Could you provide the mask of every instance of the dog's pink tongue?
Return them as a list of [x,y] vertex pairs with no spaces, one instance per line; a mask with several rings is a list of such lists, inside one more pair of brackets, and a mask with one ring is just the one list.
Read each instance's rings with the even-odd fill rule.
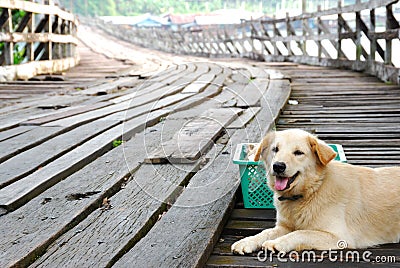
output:
[[275,188],[276,190],[281,191],[285,189],[287,185],[289,178],[280,178],[278,179],[277,177],[275,184]]

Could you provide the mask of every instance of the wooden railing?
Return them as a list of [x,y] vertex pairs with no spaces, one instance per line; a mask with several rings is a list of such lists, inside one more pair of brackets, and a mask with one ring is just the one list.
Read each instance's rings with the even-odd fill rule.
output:
[[27,79],[39,74],[45,74],[58,73],[68,69],[76,65],[80,59],[76,49],[78,42],[76,36],[77,24],[77,20],[74,15],[61,9],[54,4],[52,0],[29,1],[9,0],[0,0],[1,15],[0,16],[0,49],[1,53],[0,58],[0,81],[20,79]]
[[[339,0],[338,7],[332,9],[303,14],[299,16],[267,20],[248,21],[240,25],[210,26],[196,29],[175,31],[157,28],[149,29],[107,24],[99,20],[95,21],[97,26],[120,38],[145,47],[176,53],[212,57],[247,57],[255,59],[271,61],[291,61],[301,63],[352,69],[359,71],[364,71],[377,76],[383,80],[399,84],[400,50],[399,38],[400,34],[399,22],[393,13],[393,5],[398,5],[396,0],[375,0],[363,2],[358,1],[355,5],[341,7]],[[391,48],[397,46],[395,50]]]

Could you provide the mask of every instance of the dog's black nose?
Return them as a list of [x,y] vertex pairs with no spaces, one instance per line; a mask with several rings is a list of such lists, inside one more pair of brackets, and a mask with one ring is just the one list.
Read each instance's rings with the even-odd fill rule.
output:
[[279,174],[284,172],[286,169],[286,164],[283,162],[275,162],[273,165],[273,170],[274,172]]

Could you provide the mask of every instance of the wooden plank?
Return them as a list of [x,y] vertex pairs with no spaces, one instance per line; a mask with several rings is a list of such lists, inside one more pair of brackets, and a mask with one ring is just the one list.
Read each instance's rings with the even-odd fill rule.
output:
[[[170,108],[176,111],[182,111],[187,110],[187,112],[193,111],[196,106],[204,102],[213,102],[220,103],[214,99],[217,97],[219,97],[222,90],[224,81],[228,77],[230,73],[229,69],[224,68],[222,73],[217,76],[210,85],[205,88],[204,91],[198,94],[195,94],[189,98],[186,99],[182,102],[175,104]],[[199,114],[197,112],[196,116]],[[215,108],[220,107],[216,106]]]
[[[31,102],[28,106],[19,110],[17,106],[15,111],[10,111],[6,108],[13,107],[14,107],[14,105],[10,105],[3,108],[4,112],[0,117],[0,131],[1,131],[16,127],[21,123],[30,119],[36,116],[43,116],[52,113],[56,113],[61,111],[53,112],[51,112],[45,111],[41,109],[37,109],[37,107],[31,107],[32,103]],[[39,101],[36,99],[35,97],[35,101]],[[64,108],[67,109],[69,108]]]
[[70,57],[61,59],[48,60],[44,60],[24,63],[17,65],[13,65],[7,66],[7,69],[3,68],[2,72],[3,71],[8,80],[18,80],[16,79],[26,80],[37,75],[43,74],[54,73],[60,73],[65,71],[77,65],[79,61],[78,56],[74,57]]
[[0,213],[10,212],[21,206],[31,199],[55,184],[67,176],[75,172],[111,148],[113,141],[121,138],[128,139],[134,134],[143,130],[146,125],[150,126],[158,122],[161,117],[166,115],[170,112],[167,110],[160,110],[147,115],[141,116],[129,121],[122,125],[118,125],[90,140],[37,171],[0,190]]
[[3,131],[0,132],[0,141],[3,141],[14,137],[24,133],[31,130],[35,128],[34,126],[20,126],[18,127]]
[[95,136],[112,127],[118,124],[120,122],[110,121],[102,121],[93,122],[77,128],[48,140],[35,147],[28,150],[21,154],[15,156],[0,164],[0,189],[28,175],[38,169],[42,168],[47,164],[71,150],[77,147]]
[[73,22],[77,25],[77,20],[73,14],[63,10],[59,7],[54,5],[44,5],[32,2],[20,1],[16,0],[12,1],[6,0],[0,0],[0,6],[10,9],[19,9],[24,10],[28,12],[38,13],[41,14],[56,15],[60,17],[65,20],[67,20]]
[[33,129],[22,134],[8,139],[0,142],[0,162],[3,162],[8,159],[14,156],[23,151],[31,148],[43,142],[44,141],[61,133],[63,129],[62,127],[37,127]]
[[394,121],[391,122],[395,122],[394,119],[398,117],[398,113],[394,112],[388,113],[390,112],[384,113],[376,113],[354,114],[356,113],[349,114],[343,113],[337,114],[333,113],[323,114],[314,114],[316,115],[308,114],[286,114],[281,116],[282,119],[287,119],[287,120],[299,118],[306,119],[338,119],[336,120],[343,119],[352,119],[356,120],[361,119],[365,119],[376,118],[374,119],[384,118],[388,120],[388,121],[392,120]]
[[37,117],[33,119],[28,120],[19,124],[23,125],[40,125],[64,118],[94,110],[106,107],[111,105],[111,103],[109,102],[100,102],[100,103],[78,106],[63,112]]
[[[217,157],[208,169],[213,171],[200,171],[192,178],[185,190],[177,200],[176,204],[161,218],[144,238],[137,243],[135,247],[122,257],[114,266],[119,267],[124,266],[128,263],[133,263],[138,267],[145,267],[146,263],[150,263],[154,266],[177,267],[183,266],[188,267],[194,267],[201,257],[207,247],[209,239],[217,230],[221,220],[221,216],[225,214],[226,210],[231,204],[231,200],[237,186],[237,181],[231,179],[237,174],[237,167],[233,165],[229,156],[225,155]],[[220,170],[220,166],[224,166],[224,173],[220,177],[229,178],[230,183],[223,179],[217,180],[210,173],[214,174],[215,170]],[[150,256],[150,247],[159,253],[157,258]],[[192,247],[194,242],[197,247]],[[182,221],[182,217],[187,219]]]
[[182,94],[178,93],[178,94],[171,95],[160,99],[154,102],[150,102],[141,106],[135,107],[125,110],[111,114],[100,119],[101,120],[118,120],[122,122],[128,120],[137,116],[168,107],[168,109],[174,110],[176,107],[169,107],[174,105],[181,106],[181,104],[184,100],[188,99],[195,94]]
[[229,123],[233,121],[242,110],[240,109],[229,109],[222,108],[218,109],[211,109],[205,112],[199,117],[188,122],[183,126],[181,130],[174,135],[173,139],[161,143],[161,147],[147,155],[144,161],[147,163],[163,163],[167,162],[174,163],[182,163],[191,162],[199,159],[201,155],[207,151],[218,136]]
[[11,33],[1,33],[0,36],[0,42],[12,42],[16,43],[21,42],[39,42],[43,43],[50,42],[78,45],[78,40],[73,35],[69,35],[49,33],[29,33],[13,32]]
[[[167,96],[168,90],[180,90],[175,86],[169,86],[159,90],[161,95],[161,93],[168,97],[158,98],[157,102],[142,106],[144,111],[148,109],[149,110],[154,110],[168,106],[173,105],[172,109],[177,110],[187,109],[190,108],[190,105],[197,105],[219,93],[219,87],[215,85],[223,82],[228,74],[222,73],[213,81],[212,85],[207,86],[204,91],[196,95],[192,99],[193,93],[182,94],[178,94]],[[130,109],[125,112],[122,112],[114,114],[114,118],[119,118],[122,120],[124,117],[129,118],[140,110],[140,106],[138,109]],[[137,102],[137,100],[134,101]]]
[[247,139],[248,133],[252,133],[252,139],[257,142],[269,128],[273,128],[273,122],[284,105],[290,93],[290,88],[286,82],[288,87],[284,90],[273,88],[267,91],[265,99],[272,100],[275,105],[270,105],[263,99],[261,103],[262,110],[257,115],[257,120],[253,120],[246,129],[237,130],[231,137],[229,145],[223,149],[224,154],[219,154],[207,168],[199,171],[192,179],[175,203],[161,219],[154,226],[147,235],[143,238],[114,265],[114,267],[125,267],[128,263],[140,267],[146,267],[150,262],[153,267],[202,267],[205,263],[215,244],[226,220],[226,216],[232,207],[232,200],[239,184],[238,167],[232,163],[232,146]]
[[[269,74],[269,70],[267,70],[261,67],[256,67],[250,66],[252,67],[247,67],[247,68],[250,73],[252,78],[255,79],[272,79]],[[275,77],[274,79],[276,79]]]
[[249,121],[252,120],[261,109],[260,107],[252,107],[245,110],[242,115],[241,115],[226,128],[231,129],[233,129],[244,128]]
[[236,220],[240,219],[243,220],[260,220],[267,221],[265,220],[274,221],[276,220],[276,210],[272,209],[239,209],[237,208],[233,210],[231,215],[230,218]]
[[[199,163],[186,165],[160,165],[156,166],[144,165],[134,174],[134,180],[127,182],[124,189],[109,199],[113,208],[106,210],[98,209],[90,214],[88,218],[64,235],[49,248],[43,256],[34,263],[32,267],[44,267],[53,266],[62,267],[74,265],[81,266],[90,266],[95,258],[97,266],[105,267],[109,266],[124,253],[129,245],[135,243],[144,236],[146,231],[158,220],[166,209],[166,204],[171,204],[181,190],[186,181],[190,178],[191,173],[197,171]],[[61,248],[58,244],[66,242]]]
[[[44,126],[53,126],[72,127],[76,126],[101,118],[103,118],[111,114],[129,109],[129,105],[130,105],[129,101],[121,103],[104,107],[99,109],[88,111],[87,112],[75,115],[60,119],[44,124]],[[142,103],[137,104],[141,105]]]
[[[360,253],[359,256],[362,257],[364,252],[368,250],[372,253],[370,257],[371,261],[376,260],[376,256],[380,256],[384,255],[389,256],[394,256],[396,261],[400,256],[400,252],[397,250],[400,249],[400,244],[397,243],[393,244],[384,245],[380,246],[369,249],[362,249],[356,250]],[[245,236],[227,235],[222,235],[218,243],[214,249],[213,254],[221,256],[231,256],[231,257],[235,256],[231,251],[230,246],[235,242],[239,240]],[[322,251],[316,250],[314,251],[316,258],[315,262],[319,257],[321,261],[324,259],[321,255]],[[250,259],[250,258],[257,257],[258,252],[250,254],[246,254],[245,258],[246,257]],[[337,253],[346,256],[347,249],[341,253]],[[284,256],[286,257],[281,261],[284,262],[290,261],[286,259],[289,256]],[[307,257],[305,261],[301,263],[307,263]],[[329,257],[325,255],[325,259],[328,259]],[[357,260],[353,259],[351,261],[357,262]],[[371,267],[365,264],[366,265],[362,267]],[[276,262],[279,263],[278,259],[276,259]],[[337,264],[336,262],[332,261],[333,263]],[[276,256],[272,256],[275,258]],[[360,261],[362,261],[360,257]]]
[[128,77],[124,77],[111,81],[107,81],[109,82],[100,85],[90,86],[87,88],[83,90],[75,91],[77,92],[72,93],[72,95],[87,95],[92,96],[109,94],[115,92],[119,90],[121,86],[125,85],[127,83],[131,83],[132,81],[136,81],[136,78]]
[[215,77],[215,75],[210,73],[208,73],[200,76],[199,78],[188,85],[183,89],[182,93],[199,93],[203,91],[213,80]]
[[[165,128],[159,124],[149,128],[146,133],[142,132],[126,142],[95,160],[67,178],[33,199],[28,203],[17,210],[0,217],[0,250],[3,254],[0,263],[0,267],[19,266],[26,266],[36,260],[38,256],[44,254],[49,246],[59,238],[60,240],[53,245],[58,246],[74,246],[65,242],[63,234],[75,226],[93,212],[106,212],[101,208],[104,198],[111,198],[112,205],[116,208],[114,212],[125,214],[113,219],[117,220],[127,218],[125,213],[136,212],[131,210],[133,204],[140,204],[141,200],[134,197],[124,200],[130,202],[125,209],[120,209],[113,197],[117,192],[121,191],[121,196],[124,197],[124,187],[128,187],[130,191],[136,189],[143,197],[142,201],[157,203],[153,198],[149,198],[137,185],[133,179],[128,181],[129,177],[140,168],[141,162],[146,151],[159,145],[158,132],[162,130],[164,135],[171,138],[184,122],[179,124],[175,125],[168,124]],[[131,224],[137,217],[133,216],[119,223],[124,227],[124,223]],[[159,182],[166,187],[172,187],[163,184],[176,177],[171,176],[164,183],[162,179],[153,183]],[[95,246],[102,250],[102,244],[96,241]],[[81,234],[84,229],[77,228],[75,234]],[[143,146],[143,141],[147,137],[146,146]],[[169,167],[165,171],[170,172],[173,170]],[[185,167],[177,169],[189,171]],[[141,214],[146,216],[151,217],[146,212]],[[115,254],[114,250],[108,254]],[[103,241],[100,236],[98,241]],[[161,170],[166,166],[160,166]],[[120,227],[115,230],[122,230]],[[143,177],[147,179],[147,174]],[[94,232],[88,235],[98,233]],[[120,238],[128,237],[127,235]]]
[[125,94],[119,97],[109,100],[113,103],[120,103],[140,96],[144,94],[149,94],[149,93],[161,88],[162,87],[166,86],[165,84],[160,82],[156,82],[152,83],[152,81],[146,81],[146,82],[137,86],[137,90],[134,92],[129,94]]
[[[167,106],[180,101],[191,96],[192,95],[182,96],[184,94],[177,94],[183,87],[172,86],[161,88],[147,94],[144,94],[131,100],[129,99],[125,101],[99,109],[72,116],[45,124],[45,126],[60,126],[69,127],[95,120],[95,119],[104,118],[108,120],[117,120],[114,118],[125,118],[125,115],[132,114],[137,115],[140,110],[141,114],[158,108]],[[153,107],[153,109],[145,109],[144,107],[149,107],[149,105]],[[141,105],[146,105],[141,108],[140,107]]]
[[285,79],[281,80],[271,80],[269,84],[267,93],[264,97],[265,101],[267,102],[270,109],[270,111],[272,115],[276,115],[275,120],[277,119],[280,113],[284,106],[287,102],[291,93],[291,88],[290,81]]
[[260,100],[264,95],[266,90],[267,90],[269,82],[269,80],[263,79],[257,79],[257,78],[253,80],[250,80],[241,93],[238,97],[236,106],[244,108],[249,107],[259,106]]
[[275,225],[275,221],[271,220],[267,221],[266,220],[260,221],[237,220],[232,220],[231,218],[226,224],[224,228],[224,234],[235,235],[249,236],[254,235],[268,228],[273,228]]
[[[12,114],[19,120],[18,114],[22,112],[29,112],[25,120],[27,120],[31,117],[39,114],[40,115],[44,113],[43,111],[36,108],[43,106],[49,107],[52,106],[59,107],[70,106],[74,104],[80,103],[88,100],[88,97],[84,96],[79,97],[77,96],[71,96],[67,95],[59,96],[48,96],[45,98],[42,97],[33,99],[27,100],[21,103],[15,103],[12,105],[4,107],[0,109],[1,119],[5,119],[3,117]],[[0,125],[0,129],[2,129],[1,124],[2,126],[3,121]],[[55,112],[60,112],[59,110]]]

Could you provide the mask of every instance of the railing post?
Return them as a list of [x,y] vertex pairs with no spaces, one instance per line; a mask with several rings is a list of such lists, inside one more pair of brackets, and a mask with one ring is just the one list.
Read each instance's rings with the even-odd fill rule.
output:
[[[13,56],[14,48],[14,43],[12,42],[5,42],[4,49],[5,61],[6,65],[13,65],[14,63],[14,54]],[[8,15],[8,17],[6,27],[7,28],[6,31],[10,33],[14,32],[13,27],[12,17],[12,13],[11,9],[7,9]]]
[[[370,40],[370,50],[369,61],[373,62],[374,60],[375,62],[375,57],[377,46],[377,40],[375,36],[376,35],[373,35]],[[371,9],[370,12],[370,31],[374,33],[375,33],[376,20],[375,13],[375,9]]]
[[288,51],[288,56],[291,56],[292,54],[291,46],[291,42],[289,36],[291,35],[290,30],[290,19],[289,14],[290,13],[286,12],[286,30],[288,41],[286,43],[286,47]]
[[[29,54],[28,56],[30,61],[34,61],[35,59],[35,44],[34,42],[30,42],[29,45]],[[31,34],[34,34],[35,32],[36,22],[36,18],[35,13],[32,13],[31,15],[30,30]]]
[[[337,59],[341,59],[343,55],[342,52],[342,41],[341,37],[342,29],[342,24],[340,18],[341,18],[341,14],[340,13],[336,16],[338,16],[337,21],[337,44],[336,48],[337,52]],[[338,10],[341,10],[341,0],[338,0]]]
[[[322,56],[322,46],[320,36],[322,32],[321,29],[321,19],[319,15],[318,14],[317,21],[317,33],[318,39],[317,43],[318,51],[318,59],[321,60]],[[318,5],[317,10],[319,12],[321,12],[321,5]]]
[[[392,63],[391,56],[392,58],[392,40],[387,38],[386,39],[385,57],[384,61],[386,65],[391,65]],[[390,18],[392,14],[392,4],[388,4],[390,5],[386,6],[386,30],[387,30],[391,29],[391,25]]]
[[272,46],[273,44],[274,54],[275,56],[279,55],[276,42],[274,37],[278,36],[277,35],[276,33],[277,31],[276,24],[275,20],[276,22],[276,17],[277,16],[273,15],[272,26],[273,24],[273,38],[271,40]]
[[[355,12],[356,16],[356,38],[355,42],[356,48],[356,61],[360,61],[362,52],[361,37],[361,27],[360,23],[361,17],[360,12]],[[356,3],[357,5],[361,3],[361,0],[356,0]]]
[[[306,27],[308,22],[307,23],[307,19],[303,19],[302,22],[302,34],[304,39],[303,39],[301,48],[302,50],[303,55],[306,56],[307,54],[307,38],[306,40],[307,31]],[[307,12],[306,9],[306,0],[302,0],[302,14],[305,14]]]

